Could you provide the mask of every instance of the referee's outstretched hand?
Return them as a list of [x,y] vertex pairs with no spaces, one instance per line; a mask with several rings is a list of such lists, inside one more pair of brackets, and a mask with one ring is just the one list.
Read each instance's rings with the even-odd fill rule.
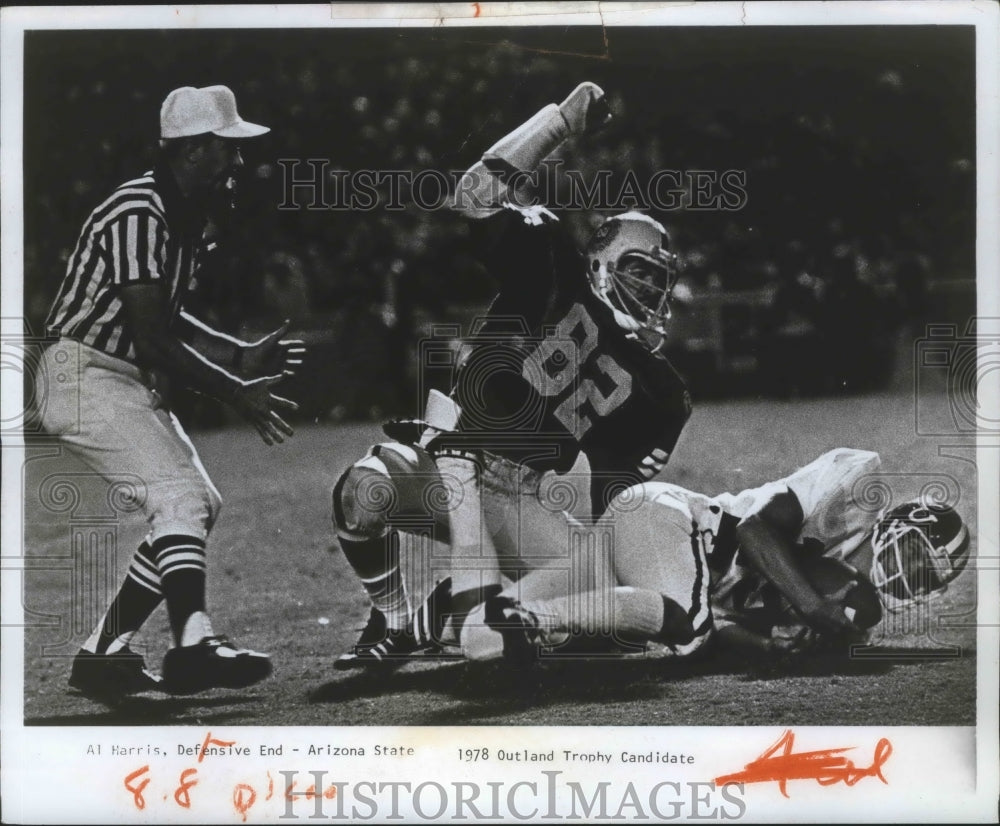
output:
[[299,408],[296,403],[272,393],[271,388],[283,379],[283,375],[279,374],[243,382],[233,398],[233,407],[254,426],[265,443],[271,445],[283,442],[286,436],[291,437],[295,431],[279,414],[278,410],[295,411]]
[[280,327],[260,339],[244,346],[240,355],[242,375],[253,378],[279,373],[287,377],[294,376],[301,365],[307,349],[303,341],[295,339],[283,339],[290,326],[290,321],[286,319]]

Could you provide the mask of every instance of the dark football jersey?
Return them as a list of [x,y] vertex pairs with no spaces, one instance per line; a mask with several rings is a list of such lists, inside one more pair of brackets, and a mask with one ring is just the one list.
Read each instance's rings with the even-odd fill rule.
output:
[[690,397],[681,378],[665,358],[652,354],[616,323],[612,310],[594,295],[586,280],[584,262],[564,227],[554,220],[538,225],[526,224],[521,213],[508,210],[488,220],[501,237],[486,263],[501,287],[487,314],[472,330],[458,371],[454,396],[462,410],[456,434],[440,438],[439,444],[457,443],[478,446],[539,470],[568,471],[582,449],[591,464],[594,513],[602,512],[609,498],[626,486],[646,481],[663,468],[691,411]]

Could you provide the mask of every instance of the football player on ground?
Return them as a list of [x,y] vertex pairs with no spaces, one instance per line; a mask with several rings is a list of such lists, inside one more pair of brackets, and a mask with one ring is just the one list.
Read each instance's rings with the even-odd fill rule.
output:
[[[443,618],[450,617],[450,640],[456,640],[470,611],[501,590],[504,576],[515,582],[531,571],[532,595],[590,589],[610,574],[603,565],[571,549],[571,533],[580,525],[565,517],[567,486],[550,484],[555,474],[566,474],[583,455],[589,468],[589,514],[600,515],[617,492],[655,476],[666,464],[692,408],[686,387],[662,352],[670,299],[679,269],[663,226],[649,217],[633,211],[606,219],[580,254],[557,217],[539,205],[526,204],[520,182],[568,137],[592,132],[610,117],[601,88],[583,82],[560,105],[550,104],[490,148],[459,182],[453,206],[482,233],[485,264],[500,286],[487,316],[469,338],[450,401],[436,398],[424,423],[432,425],[418,444],[383,443],[346,471],[333,491],[333,517],[341,547],[374,603],[369,621],[355,647],[336,662],[338,669],[374,664],[410,653],[440,637]],[[450,553],[443,566],[449,573],[412,619],[400,569],[398,525],[413,525],[413,518],[430,517]],[[662,597],[647,602],[639,610],[653,634],[670,625]],[[427,492],[435,486],[445,492],[442,507],[432,514]]]
[[[969,554],[969,530],[953,508],[910,501],[885,513],[864,505],[864,480],[880,468],[878,453],[841,448],[829,451],[788,477],[739,493],[709,497],[668,483],[646,483],[620,495],[595,531],[605,531],[614,541],[616,570],[631,567],[646,571],[647,588],[675,595],[683,605],[685,593],[701,594],[707,565],[714,634],[718,643],[754,653],[793,655],[820,648],[844,651],[849,643],[861,643],[882,616],[882,606],[896,612],[943,590],[965,567]],[[520,662],[545,650],[555,653],[567,638],[590,627],[611,623],[621,641],[634,640],[636,633],[616,607],[621,587],[611,594],[564,595],[553,599],[518,601],[509,596],[492,598],[485,614],[495,634],[479,628],[472,650],[485,658],[496,655],[500,636],[506,657]],[[676,646],[677,653],[689,654],[710,638],[705,632],[685,646]]]

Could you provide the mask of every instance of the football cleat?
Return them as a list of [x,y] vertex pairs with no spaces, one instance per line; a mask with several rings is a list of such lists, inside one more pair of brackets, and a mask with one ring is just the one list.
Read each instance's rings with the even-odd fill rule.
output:
[[270,655],[236,647],[226,636],[207,636],[194,646],[181,646],[170,649],[165,656],[163,667],[163,688],[171,694],[187,695],[213,688],[245,688],[262,680],[271,674],[272,667]]
[[445,644],[442,639],[444,627],[451,610],[451,578],[440,581],[413,615],[406,628],[401,630],[388,629],[385,618],[381,611],[373,607],[367,623],[354,647],[336,660],[334,666],[336,670],[403,665],[409,658],[438,655]]
[[354,650],[341,655],[334,663],[334,667],[339,670],[345,670],[357,668],[373,668],[402,665],[406,660],[423,649],[414,636],[411,628],[400,630],[387,630],[382,638],[374,644],[365,647],[355,646]]
[[98,654],[81,649],[74,658],[68,684],[88,698],[104,702],[117,700],[125,696],[151,690],[162,690],[162,679],[146,669],[143,658],[127,646],[112,654]]
[[400,630],[388,629],[385,618],[381,611],[373,607],[366,625],[353,648],[339,657],[334,663],[334,668],[338,670],[357,669],[399,664],[417,651],[420,647],[410,628]]
[[364,666],[369,650],[385,641],[388,634],[388,628],[384,614],[378,609],[373,606],[367,622],[354,646],[348,651],[341,655],[334,663],[334,667],[339,670],[344,670]]
[[528,665],[538,660],[542,643],[542,631],[540,621],[536,614],[525,607],[522,603],[509,597],[497,596],[488,599],[485,604],[485,620],[488,627],[501,634],[503,641],[503,657],[508,663],[518,666]]
[[911,501],[898,506],[880,518],[872,534],[873,561],[871,579],[889,610],[895,611],[945,590],[948,584],[959,575],[968,562],[970,538],[968,529],[960,516],[950,507],[925,504],[919,501]]

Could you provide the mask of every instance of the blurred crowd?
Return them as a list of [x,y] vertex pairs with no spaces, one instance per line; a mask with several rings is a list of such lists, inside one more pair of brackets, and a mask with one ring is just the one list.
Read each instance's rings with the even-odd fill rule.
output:
[[[225,82],[235,89],[244,117],[273,126],[271,135],[246,148],[240,207],[222,229],[226,243],[206,263],[199,309],[224,329],[250,337],[288,318],[312,347],[309,379],[296,388],[310,417],[355,417],[414,412],[419,385],[417,345],[436,322],[465,322],[484,309],[493,290],[464,222],[447,212],[416,205],[404,185],[401,209],[384,209],[391,194],[382,186],[374,209],[316,209],[302,188],[289,200],[289,160],[304,178],[307,159],[323,159],[330,188],[341,170],[462,171],[494,141],[548,102],[557,102],[583,78],[605,87],[616,119],[604,132],[563,146],[563,166],[590,176],[609,169],[612,191],[629,171],[644,182],[661,170],[737,170],[745,174],[745,198],[738,209],[654,209],[687,265],[678,294],[676,357],[712,386],[711,377],[765,371],[767,388],[826,392],[845,385],[840,376],[828,386],[800,381],[803,371],[850,373],[850,389],[874,388],[886,380],[889,340],[900,324],[917,325],[930,317],[929,295],[936,282],[974,278],[974,101],[971,48],[955,34],[915,31],[884,34],[758,33],[743,41],[727,30],[615,30],[606,44],[597,30],[565,31],[558,50],[539,32],[369,31],[70,33],[29,33],[26,49],[25,165],[25,312],[32,329],[39,330],[83,219],[110,188],[152,164],[159,101],[175,85]],[[844,335],[840,366],[826,364],[825,336]],[[582,242],[596,216],[580,210],[566,216]]]

